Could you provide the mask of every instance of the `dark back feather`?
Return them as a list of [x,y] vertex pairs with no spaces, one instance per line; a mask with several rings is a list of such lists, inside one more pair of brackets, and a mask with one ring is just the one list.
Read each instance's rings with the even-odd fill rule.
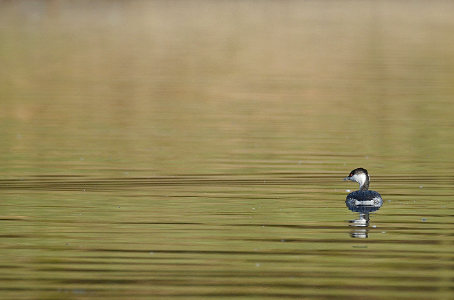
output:
[[354,199],[360,201],[369,201],[375,198],[380,198],[381,200],[381,196],[378,192],[370,190],[357,190],[359,191],[355,191],[347,195],[346,199]]

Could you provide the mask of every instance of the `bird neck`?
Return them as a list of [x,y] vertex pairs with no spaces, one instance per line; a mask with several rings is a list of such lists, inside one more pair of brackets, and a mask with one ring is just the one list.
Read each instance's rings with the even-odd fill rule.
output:
[[367,175],[365,175],[365,177],[363,181],[359,182],[360,187],[358,188],[362,191],[368,190],[369,186],[369,176]]

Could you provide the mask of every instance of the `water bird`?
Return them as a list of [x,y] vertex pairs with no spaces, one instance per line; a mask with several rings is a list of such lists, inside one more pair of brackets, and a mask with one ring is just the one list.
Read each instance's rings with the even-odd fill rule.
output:
[[[348,225],[358,228],[368,227],[370,222],[370,214],[375,212],[379,210],[383,204],[383,201],[377,200],[378,199],[367,201],[359,201],[352,198],[347,198],[345,202],[347,207],[350,211],[359,213],[359,218],[354,220],[350,220]],[[361,230],[357,229],[353,229],[351,233],[351,237],[356,237],[367,238],[368,231]]]
[[367,170],[363,168],[357,168],[352,170],[348,176],[343,179],[356,182],[359,184],[359,190],[349,193],[346,198],[346,201],[354,201],[356,205],[373,205],[375,206],[383,203],[383,200],[380,194],[376,191],[368,190],[370,180],[369,175]]

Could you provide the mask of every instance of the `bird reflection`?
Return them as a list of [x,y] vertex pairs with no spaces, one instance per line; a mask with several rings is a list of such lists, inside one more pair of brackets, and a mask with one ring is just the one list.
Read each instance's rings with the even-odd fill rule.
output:
[[348,221],[351,228],[352,228],[350,234],[352,238],[368,238],[368,228],[370,221],[370,213],[379,210],[383,204],[383,200],[381,199],[375,199],[368,201],[360,201],[353,199],[347,199],[345,202],[348,209],[354,212],[360,213],[358,219]]

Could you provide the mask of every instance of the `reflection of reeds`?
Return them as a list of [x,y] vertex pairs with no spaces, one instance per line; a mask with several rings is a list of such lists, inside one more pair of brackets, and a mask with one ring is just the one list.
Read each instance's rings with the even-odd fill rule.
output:
[[0,2],[0,94],[2,98],[1,118],[18,120],[8,124],[19,131],[29,130],[33,140],[6,138],[7,143],[47,154],[51,144],[85,151],[83,145],[92,144],[100,152],[119,147],[121,152],[145,155],[150,151],[159,158],[151,159],[157,164],[188,155],[198,162],[204,157],[219,158],[234,153],[262,153],[262,159],[277,151],[297,151],[339,153],[359,152],[372,157],[391,154],[407,159],[431,156],[433,160],[445,161],[453,148],[452,105],[448,100],[453,94],[454,45],[451,38],[454,21],[450,13],[453,5],[449,2],[411,3],[350,1],[335,4],[329,2],[186,1],[77,2],[43,1],[30,2]]

